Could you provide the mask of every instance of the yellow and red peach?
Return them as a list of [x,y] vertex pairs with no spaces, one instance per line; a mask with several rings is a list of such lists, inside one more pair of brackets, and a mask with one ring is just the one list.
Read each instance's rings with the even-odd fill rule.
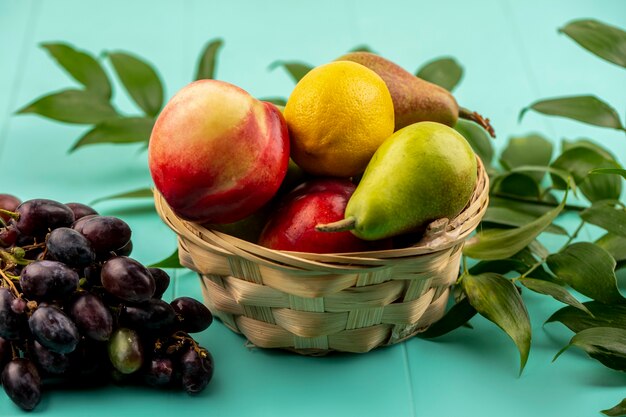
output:
[[148,154],[150,171],[156,187],[176,214],[184,219],[197,222],[231,223],[250,215],[270,200],[278,189],[286,173],[289,159],[289,136],[282,114],[273,104],[259,101],[237,86],[218,80],[200,80],[187,85],[169,101],[157,119],[150,138]]

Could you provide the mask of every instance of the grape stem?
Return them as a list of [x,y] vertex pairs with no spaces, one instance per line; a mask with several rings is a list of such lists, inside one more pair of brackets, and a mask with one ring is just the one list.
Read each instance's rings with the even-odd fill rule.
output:
[[20,216],[19,217],[19,213],[11,211],[4,209],[0,209],[0,214],[4,214],[16,220],[18,220]]
[[9,287],[16,297],[20,297],[20,294],[15,285],[11,279],[5,272],[4,270],[0,269],[0,274]]

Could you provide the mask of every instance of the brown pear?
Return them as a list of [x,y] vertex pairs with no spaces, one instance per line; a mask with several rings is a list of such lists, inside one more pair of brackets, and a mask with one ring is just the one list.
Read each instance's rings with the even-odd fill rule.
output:
[[396,64],[378,55],[367,52],[351,52],[336,59],[355,62],[365,66],[378,74],[385,82],[391,94],[395,112],[395,131],[412,124],[423,121],[432,121],[454,127],[459,117],[472,120],[486,128],[490,134],[494,135],[487,119],[483,119],[480,115],[468,111],[460,107],[451,93],[445,89],[415,76]]

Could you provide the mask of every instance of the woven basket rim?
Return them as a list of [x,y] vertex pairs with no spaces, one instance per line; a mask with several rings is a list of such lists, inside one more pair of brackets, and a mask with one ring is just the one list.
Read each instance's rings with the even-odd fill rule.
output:
[[457,216],[446,223],[444,228],[424,237],[423,239],[412,246],[394,249],[374,251],[324,254],[296,252],[270,249],[180,218],[170,208],[161,194],[155,188],[154,195],[156,210],[161,218],[177,235],[207,251],[224,256],[238,256],[260,265],[287,270],[300,271],[304,270],[325,273],[340,273],[359,272],[365,268],[372,270],[385,267],[391,262],[396,263],[419,256],[445,251],[464,242],[467,237],[474,231],[487,209],[489,196],[489,179],[481,159],[476,155],[478,176],[474,192],[467,205]]

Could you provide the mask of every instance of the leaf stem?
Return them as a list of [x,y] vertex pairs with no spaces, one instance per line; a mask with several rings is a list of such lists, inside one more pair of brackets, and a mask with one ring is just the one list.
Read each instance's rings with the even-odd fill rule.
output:
[[579,233],[585,225],[585,221],[583,219],[573,233],[569,237],[565,244],[558,250],[558,252],[562,252],[565,248],[567,248],[572,241],[577,237]]
[[[497,197],[513,201],[525,203],[542,206],[549,207],[556,207],[560,204],[557,202],[551,202],[528,199],[516,196],[510,194],[494,192],[490,195]],[[567,204],[564,207],[565,210],[580,211],[587,209],[587,207],[575,205]]]

